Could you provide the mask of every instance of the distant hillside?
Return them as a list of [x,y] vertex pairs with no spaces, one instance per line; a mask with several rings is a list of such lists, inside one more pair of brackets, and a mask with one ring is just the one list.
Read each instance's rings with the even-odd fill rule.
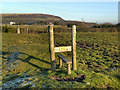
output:
[[49,23],[49,22],[53,23],[57,25],[61,25],[74,24],[78,25],[85,24],[91,26],[91,25],[95,25],[95,23],[85,23],[78,21],[67,21],[58,16],[51,15],[45,14],[2,14],[2,23],[5,24],[9,24],[10,21],[13,21],[19,24],[19,23],[22,24],[40,24],[45,25]]
[[36,24],[34,23],[39,24],[42,23],[40,24],[51,22],[61,22],[65,21],[61,18],[57,16],[50,15],[44,14],[2,14],[2,16],[3,22],[1,23],[5,24],[9,24],[10,21],[13,21],[17,23],[33,24]]

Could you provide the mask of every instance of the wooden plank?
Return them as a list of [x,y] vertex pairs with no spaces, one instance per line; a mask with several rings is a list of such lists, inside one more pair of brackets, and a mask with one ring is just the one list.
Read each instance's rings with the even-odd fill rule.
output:
[[76,25],[73,25],[72,28],[72,64],[73,70],[77,70],[76,59]]
[[71,46],[63,46],[59,47],[55,47],[55,52],[63,52],[72,51]]
[[67,58],[62,58],[63,61],[67,64],[71,64],[73,62],[71,61]]
[[54,40],[53,29],[53,25],[49,25],[51,26],[48,26],[49,36],[49,50],[50,54],[51,66],[51,70],[54,71],[56,67],[55,61],[55,57],[54,46]]
[[73,62],[63,56],[61,53],[60,55],[57,56],[65,62],[65,63],[70,64]]
[[56,56],[60,57],[58,58],[66,58],[61,54]]

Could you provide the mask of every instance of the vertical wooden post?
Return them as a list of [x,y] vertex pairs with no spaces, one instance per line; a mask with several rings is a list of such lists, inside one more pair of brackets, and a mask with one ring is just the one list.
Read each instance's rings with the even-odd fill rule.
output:
[[53,25],[49,25],[48,27],[49,35],[49,48],[50,50],[49,49],[50,53],[51,66],[51,70],[54,71],[56,67],[55,61],[55,57],[54,44],[54,40],[53,29]]
[[26,30],[28,35],[28,28]]
[[20,29],[18,25],[17,28],[17,33],[20,34]]
[[59,66],[61,69],[62,65],[62,61],[59,57]]
[[73,25],[72,28],[72,68],[73,70],[77,70],[76,59],[76,25]]
[[72,73],[71,72],[70,64],[66,64],[68,65],[67,68],[67,73],[68,75]]

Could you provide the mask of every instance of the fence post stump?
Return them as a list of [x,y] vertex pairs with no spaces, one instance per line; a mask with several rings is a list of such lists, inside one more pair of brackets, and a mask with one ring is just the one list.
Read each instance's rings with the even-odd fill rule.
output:
[[76,25],[73,25],[72,28],[72,68],[73,70],[77,70],[76,59]]
[[51,70],[54,71],[56,69],[55,58],[54,43],[54,39],[53,30],[53,25],[49,25],[48,27],[49,35],[49,48],[50,54],[51,66]]
[[18,25],[17,28],[17,34],[20,34],[20,29]]
[[26,30],[28,35],[28,28]]

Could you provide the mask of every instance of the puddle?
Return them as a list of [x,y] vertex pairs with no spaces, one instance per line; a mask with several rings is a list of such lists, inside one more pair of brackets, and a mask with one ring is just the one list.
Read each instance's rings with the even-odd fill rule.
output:
[[37,87],[36,83],[37,84],[37,82],[33,84],[32,83],[31,89],[33,87]]
[[91,48],[93,47],[89,47],[87,48]]
[[[7,75],[5,78],[5,80],[10,80],[5,82],[6,83],[2,83],[2,88],[17,88],[24,87],[28,85],[35,86],[33,87],[37,86],[35,84],[37,83],[33,83],[34,79],[33,76],[26,76],[28,71],[26,72],[21,76],[18,77],[17,74],[11,75]],[[19,68],[18,65],[18,64],[22,62],[20,61],[19,60],[20,54],[17,50],[16,47],[12,47],[11,49],[10,47],[10,52],[9,50],[10,54],[5,60],[4,58],[6,69],[5,67],[5,71],[8,70],[14,69],[15,68]]]
[[113,61],[113,65],[117,64],[117,61]]
[[28,76],[30,77],[22,77],[24,78],[20,77],[19,77],[13,80],[9,81],[6,82],[2,84],[3,88],[5,87],[6,88],[14,88],[23,87],[27,85],[32,83],[33,79],[31,80],[27,80],[34,77],[32,76]]
[[113,67],[111,67],[110,70],[115,70],[115,68]]
[[32,81],[27,81],[26,83],[26,81],[22,83],[21,87],[25,87],[24,86],[32,84]]
[[45,85],[43,83],[42,87],[45,88]]
[[[11,80],[7,81],[4,83],[2,85],[3,88],[19,88],[28,86],[33,87],[37,87],[36,83],[37,84],[36,78],[35,77],[39,75],[31,76],[27,76],[27,73],[29,72],[25,72],[24,74],[18,77],[17,76],[17,74],[13,75],[6,76],[8,77],[5,79],[9,79]],[[17,78],[11,79],[9,78],[13,78],[11,77],[15,77]]]

